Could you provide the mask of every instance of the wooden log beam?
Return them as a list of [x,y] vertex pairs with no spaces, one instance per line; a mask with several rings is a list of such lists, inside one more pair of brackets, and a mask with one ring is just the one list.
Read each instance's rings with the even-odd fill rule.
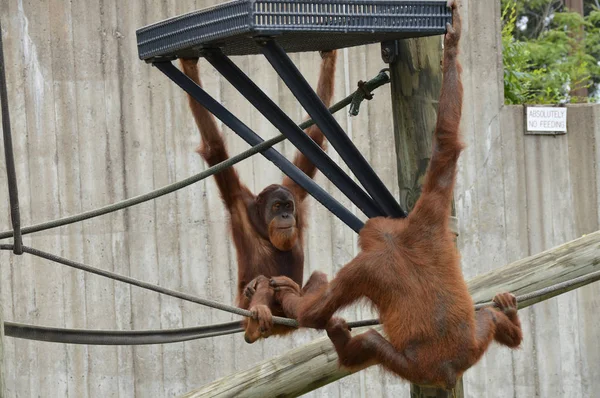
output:
[[[252,368],[217,380],[185,395],[187,398],[236,396],[241,397],[296,397],[351,374],[349,370],[338,368],[336,352],[326,336],[272,359],[264,361]],[[509,291],[517,295],[525,294],[585,275],[600,270],[600,230],[593,233],[541,253],[531,256],[477,277],[468,282],[470,292],[476,302],[487,302],[498,292]],[[519,307],[523,308],[592,282],[591,280],[561,291],[548,293],[538,298],[519,303]],[[358,329],[352,332],[358,333],[363,332]],[[382,330],[378,325],[377,330]]]

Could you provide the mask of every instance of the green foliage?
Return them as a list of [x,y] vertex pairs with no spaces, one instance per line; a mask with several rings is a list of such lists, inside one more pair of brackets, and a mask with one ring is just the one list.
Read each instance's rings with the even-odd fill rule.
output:
[[595,86],[594,92],[600,101],[600,9],[593,9],[586,18],[586,35],[584,41],[586,54],[590,57],[592,65],[591,68],[592,81]]
[[[575,13],[558,11],[553,8],[559,4],[552,0],[530,0],[526,1],[504,0],[502,18],[503,22],[502,37],[504,68],[504,83],[505,101],[510,104],[521,104],[528,103],[549,104],[587,101],[587,99],[570,96],[571,90],[587,87],[592,101],[596,95],[597,85],[600,81],[600,67],[597,63],[600,59],[600,10],[594,9],[585,17]],[[528,15],[535,16],[532,20]]]

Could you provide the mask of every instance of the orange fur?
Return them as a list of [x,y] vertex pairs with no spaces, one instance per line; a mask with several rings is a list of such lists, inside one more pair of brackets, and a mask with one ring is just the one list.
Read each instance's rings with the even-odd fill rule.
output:
[[[450,1],[453,12],[453,26],[449,26],[445,39],[442,86],[435,132],[433,152],[420,197],[407,219],[374,218],[368,221],[360,232],[359,242],[361,251],[350,263],[344,266],[329,284],[322,276],[313,293],[300,295],[297,288],[284,277],[272,278],[271,284],[276,290],[275,297],[288,312],[296,315],[301,326],[325,328],[338,353],[340,364],[350,368],[378,364],[412,382],[452,388],[463,372],[479,360],[493,339],[510,347],[518,347],[522,338],[515,297],[507,293],[497,295],[494,299],[500,309],[485,308],[476,313],[460,268],[460,260],[448,223],[457,163],[462,147],[459,136],[463,91],[460,76],[461,68],[457,58],[461,26],[456,4]],[[332,317],[336,311],[362,298],[368,298],[378,310],[387,340],[373,329],[355,337],[351,336],[344,320]]]
[[268,230],[269,238],[272,244],[278,249],[282,251],[287,251],[291,250],[296,243],[299,236],[298,229],[295,225],[290,227],[285,228],[281,228],[277,226],[276,220],[272,220],[269,224]]
[[[230,167],[216,174],[215,179],[224,203],[230,214],[230,225],[238,260],[237,305],[242,308],[249,309],[255,313],[255,318],[243,322],[246,332],[246,341],[252,342],[261,337],[289,332],[295,329],[273,325],[271,320],[272,314],[283,316],[287,316],[282,309],[273,299],[273,290],[269,285],[269,278],[273,276],[284,275],[301,284],[303,277],[303,237],[306,207],[304,203],[307,193],[289,178],[285,177],[281,185],[273,184],[256,196],[242,183],[234,167]],[[213,115],[191,97],[187,96],[191,111],[201,135],[201,142],[197,151],[211,167],[229,158],[221,132]],[[264,211],[264,199],[268,199],[271,191],[278,189],[288,189],[294,199],[296,220],[295,227],[289,230],[279,230],[271,223],[264,225],[265,221],[256,214]],[[333,51],[322,54],[321,69],[317,91],[324,104],[329,107],[333,96],[333,92],[337,51]],[[197,59],[180,59],[182,70],[191,79],[201,86]],[[316,167],[298,151],[294,161],[295,165],[312,178],[316,173]],[[325,139],[317,126],[311,126],[306,133],[324,149]]]

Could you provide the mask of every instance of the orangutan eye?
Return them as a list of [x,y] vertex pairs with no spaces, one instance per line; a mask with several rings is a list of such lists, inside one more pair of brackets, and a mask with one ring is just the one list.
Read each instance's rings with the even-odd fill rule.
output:
[[280,203],[276,202],[278,203],[275,203],[272,207],[274,211],[279,210],[280,206]]
[[291,203],[287,203],[285,208],[288,210],[291,210],[292,206],[292,205]]

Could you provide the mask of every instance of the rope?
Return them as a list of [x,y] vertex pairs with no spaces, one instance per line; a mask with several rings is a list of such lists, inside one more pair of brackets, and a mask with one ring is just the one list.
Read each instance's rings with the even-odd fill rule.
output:
[[[255,146],[250,149],[213,166],[195,175],[150,192],[99,208],[78,214],[22,228],[22,234],[28,234],[58,227],[82,221],[120,210],[160,197],[178,190],[209,177],[250,157],[255,154],[265,150],[274,145],[282,141],[283,136],[279,136]],[[0,239],[10,238],[13,234],[13,231],[0,232]]]
[[[232,322],[198,327],[162,330],[124,331],[96,330],[53,328],[8,322],[4,322],[5,334],[11,337],[32,340],[71,344],[102,345],[137,345],[173,343],[226,335],[243,332],[239,322]],[[578,285],[583,285],[600,280],[600,270],[586,275],[526,294],[517,297],[518,301],[522,303],[537,299],[548,294],[566,291]],[[379,319],[366,320],[347,322],[350,328],[373,326],[379,324]],[[475,305],[475,310],[494,305],[493,301]]]
[[[369,82],[365,82],[360,80],[357,85],[358,87],[352,96],[349,112],[349,116],[354,116],[358,115],[361,103],[365,100],[372,100],[373,96],[372,92],[373,90]],[[389,68],[385,68],[380,71],[378,77],[385,76],[389,80],[389,76],[386,74],[389,72]]]
[[[124,331],[116,330],[100,330],[78,329],[47,327],[11,322],[4,322],[5,335],[10,337],[24,339],[57,343],[95,345],[139,345],[175,343],[187,341],[227,335],[242,332],[242,328],[239,321],[197,327],[159,330]],[[351,328],[367,326],[378,324],[378,320],[347,322]]]
[[45,327],[9,322],[4,322],[4,330],[6,336],[30,340],[71,344],[102,345],[140,345],[173,343],[237,333],[243,331],[239,321],[233,322],[197,327],[161,330],[121,331],[76,329]]
[[[234,322],[191,328],[164,330],[126,331],[112,331],[52,328],[5,322],[5,333],[9,336],[33,340],[75,344],[120,345],[163,344],[225,335],[243,331],[238,322]],[[253,316],[250,311],[231,306],[208,299],[203,298],[165,288],[129,277],[106,271],[31,248],[23,246],[23,252],[69,266],[84,271],[181,299],[242,316]],[[535,304],[538,298],[557,295],[600,280],[600,270],[588,274],[522,295],[516,297],[519,303]],[[356,328],[380,324],[378,318],[358,321],[348,322],[349,328]],[[295,327],[299,327],[296,320],[273,316],[274,323]],[[483,302],[475,305],[475,310],[496,305],[492,302]],[[13,250],[14,245],[0,244],[0,250]]]
[[[523,295],[517,296],[517,302],[526,303],[524,302],[535,301],[532,303],[528,303],[529,305],[537,303],[536,299],[550,295],[553,297],[557,295],[600,280],[600,270],[566,281],[555,284]],[[475,305],[475,310],[496,305],[490,301]]]
[[[253,317],[250,311],[233,306],[228,305],[209,299],[203,298],[166,288],[130,277],[107,271],[81,263],[63,258],[49,253],[25,246],[23,246],[23,252],[77,269],[115,280],[180,299],[191,302],[239,315],[249,317]],[[297,322],[292,319],[274,316],[272,321],[278,324],[297,327]],[[13,245],[5,244],[0,244],[0,250],[13,250]]]
[[[285,136],[279,135],[226,160],[195,175],[153,191],[118,202],[96,209],[50,221],[25,227],[21,229],[21,234],[28,234],[42,231],[78,222],[117,211],[160,197],[178,190],[209,177],[250,157],[258,153],[262,152],[279,143],[285,140]],[[383,71],[364,85],[370,90],[374,90],[390,81],[389,76]],[[331,113],[335,113],[347,106],[352,100],[355,94],[352,94],[335,104],[329,109]],[[298,126],[303,130],[315,124],[313,120],[307,120]],[[13,230],[0,232],[0,239],[5,239],[13,236]],[[14,231],[18,230],[13,226]]]
[[[248,317],[252,317],[252,313],[248,310],[243,309],[208,299],[162,287],[154,284],[94,267],[39,250],[27,246],[23,246],[23,252],[80,270],[149,290],[205,306],[242,316]],[[273,316],[273,323],[294,327],[298,327],[297,321],[293,319],[275,316]],[[0,244],[0,250],[13,250],[14,245],[8,244]],[[360,326],[364,322],[374,322],[370,320],[368,321],[361,321]]]
[[5,71],[5,64],[1,31],[0,25],[0,96],[4,147],[7,177],[9,194],[9,198],[11,215],[11,221],[14,232],[14,254],[22,254],[22,236],[20,225],[20,218],[18,194],[18,189],[12,143],[10,120],[9,116],[8,95]]

